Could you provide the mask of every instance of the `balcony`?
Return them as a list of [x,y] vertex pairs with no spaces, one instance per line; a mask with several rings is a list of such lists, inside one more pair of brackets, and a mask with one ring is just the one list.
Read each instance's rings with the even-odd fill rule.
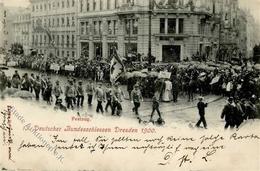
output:
[[182,33],[178,34],[168,34],[158,33],[160,34],[155,34],[153,35],[161,41],[169,41],[180,40],[184,40],[182,39],[186,38],[190,36],[187,34]]
[[143,13],[149,10],[148,6],[145,6],[135,5],[131,3],[127,3],[123,4],[118,8],[116,13],[118,14],[116,15],[125,15],[135,13]]

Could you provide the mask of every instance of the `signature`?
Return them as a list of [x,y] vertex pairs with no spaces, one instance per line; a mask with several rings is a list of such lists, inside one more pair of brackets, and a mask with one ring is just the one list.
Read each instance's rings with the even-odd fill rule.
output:
[[11,145],[13,142],[13,140],[12,135],[13,137],[12,130],[12,121],[11,116],[12,112],[11,111],[12,107],[8,106],[7,105],[7,110],[0,111],[3,116],[3,120],[1,125],[0,126],[0,127],[3,131],[3,142],[6,146],[7,143],[8,149],[8,159],[12,161],[13,161],[12,158],[12,149]]

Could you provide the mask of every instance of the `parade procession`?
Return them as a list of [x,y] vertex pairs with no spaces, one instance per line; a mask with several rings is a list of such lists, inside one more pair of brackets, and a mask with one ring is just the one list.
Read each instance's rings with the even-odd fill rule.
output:
[[65,115],[76,115],[81,118],[86,115],[128,119],[141,125],[151,124],[160,127],[176,123],[180,123],[192,129],[210,129],[219,125],[224,129],[238,129],[252,121],[260,120],[260,32],[259,21],[249,9],[243,7],[245,2],[237,0],[146,0],[142,1],[136,0],[30,0],[27,7],[9,7],[0,2],[0,97],[0,102],[9,99],[20,99],[32,102],[32,107],[39,106],[61,112]]

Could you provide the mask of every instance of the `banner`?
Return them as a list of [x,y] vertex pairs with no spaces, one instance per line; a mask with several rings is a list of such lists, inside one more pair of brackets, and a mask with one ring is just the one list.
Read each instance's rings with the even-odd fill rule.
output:
[[65,65],[65,70],[68,71],[74,71],[75,67],[72,65]]
[[115,53],[113,55],[110,66],[110,79],[111,83],[115,83],[117,80],[121,75],[121,74],[125,72],[125,70],[124,65],[122,61],[118,55],[117,51],[115,48]]
[[158,78],[161,78],[170,79],[171,75],[171,73],[166,71],[161,71],[158,76]]
[[60,66],[57,64],[51,64],[50,69],[50,70],[59,71],[60,70]]
[[210,84],[211,85],[212,85],[219,82],[220,78],[220,76],[217,76],[213,78]]
[[13,61],[11,61],[7,63],[7,66],[12,67],[14,67],[18,65],[17,62]]

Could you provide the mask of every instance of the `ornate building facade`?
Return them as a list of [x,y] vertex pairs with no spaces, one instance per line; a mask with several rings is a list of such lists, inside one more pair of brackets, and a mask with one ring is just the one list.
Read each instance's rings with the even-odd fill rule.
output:
[[77,56],[76,51],[76,13],[77,9],[76,0],[44,0],[46,1],[38,0],[30,0],[31,4],[31,14],[32,36],[32,48],[38,51],[38,53],[46,54],[50,55],[51,54],[61,59],[66,58],[74,58]]
[[125,0],[78,0],[78,44],[78,55],[86,56],[91,59],[96,58],[109,58],[112,52],[111,47],[115,45],[118,49],[119,56],[132,56],[138,54],[145,56],[148,54],[148,42],[149,36],[148,32],[149,26],[149,13],[152,9],[151,25],[152,29],[152,55],[156,57],[156,60],[166,62],[173,62],[183,60],[199,53],[207,58],[215,58],[216,52],[218,48],[219,30],[215,20],[215,16],[221,9],[220,2],[201,0],[197,1],[187,0],[173,0],[151,1],[149,5],[149,1]]
[[15,20],[13,21],[14,37],[13,43],[18,43],[22,45],[23,46],[24,54],[27,55],[30,53],[31,45],[32,47],[31,40],[31,16],[30,9],[24,9],[20,14],[16,16]]

